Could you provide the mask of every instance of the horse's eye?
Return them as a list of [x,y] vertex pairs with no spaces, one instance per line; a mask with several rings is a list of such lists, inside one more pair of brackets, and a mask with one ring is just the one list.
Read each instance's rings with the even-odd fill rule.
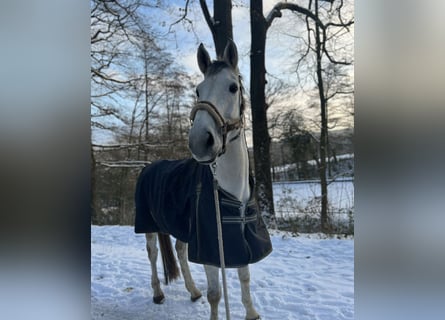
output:
[[232,93],[236,93],[238,89],[238,87],[236,83],[232,83],[229,88],[230,92]]

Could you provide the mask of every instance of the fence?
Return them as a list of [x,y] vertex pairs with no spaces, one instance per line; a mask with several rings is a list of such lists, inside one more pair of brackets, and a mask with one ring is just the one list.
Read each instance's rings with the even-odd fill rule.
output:
[[[319,180],[307,180],[305,181],[275,181],[273,184],[275,211],[279,228],[292,231],[310,233],[320,231],[320,217],[321,205]],[[96,171],[96,189],[97,211],[93,223],[98,224],[119,224],[128,225],[133,223],[134,217],[134,189],[141,167],[114,167],[106,165],[100,165]],[[332,228],[332,232],[350,234],[354,234],[354,177],[348,177],[329,181],[328,190],[328,214]]]
[[[303,232],[305,233],[318,232],[320,229],[321,195],[319,181],[313,180],[307,181],[282,181],[273,183],[275,212],[279,228],[296,232]],[[328,188],[328,216],[332,233],[354,234],[354,178],[343,178],[329,181]]]

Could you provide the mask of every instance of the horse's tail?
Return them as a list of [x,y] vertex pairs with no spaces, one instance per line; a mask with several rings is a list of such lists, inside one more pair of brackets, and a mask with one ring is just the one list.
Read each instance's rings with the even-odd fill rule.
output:
[[164,271],[165,283],[167,285],[173,280],[177,279],[180,275],[175,256],[173,252],[172,243],[169,235],[162,233],[158,233],[158,236],[163,264]]

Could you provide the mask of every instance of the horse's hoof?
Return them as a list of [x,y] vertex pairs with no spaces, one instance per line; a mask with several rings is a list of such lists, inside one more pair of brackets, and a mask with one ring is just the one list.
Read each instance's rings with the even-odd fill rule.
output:
[[202,297],[202,294],[199,295],[194,297],[191,297],[191,301],[194,302],[195,302]]
[[159,296],[153,297],[153,302],[156,304],[163,304],[165,300],[165,298],[163,294],[162,294]]
[[247,318],[246,316],[246,320],[261,320],[261,318],[258,314],[258,316],[254,318]]

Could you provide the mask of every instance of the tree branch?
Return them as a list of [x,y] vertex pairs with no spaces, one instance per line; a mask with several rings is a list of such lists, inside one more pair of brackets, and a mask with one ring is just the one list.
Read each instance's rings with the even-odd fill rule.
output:
[[305,18],[308,34],[308,40],[305,53],[301,55],[297,62],[297,71],[299,68],[301,63],[308,55],[311,48],[311,43],[310,30],[311,30],[309,22],[309,18],[307,15]]
[[322,28],[323,44],[323,52],[324,52],[331,63],[343,65],[352,65],[352,62],[342,61],[338,61],[336,60],[332,57],[331,56],[326,48],[325,44],[327,40],[327,32],[328,28],[332,26],[337,27],[346,28],[348,31],[348,27],[354,24],[354,20],[350,20],[349,22],[345,23],[334,23],[330,22],[325,25],[325,28]]
[[144,167],[152,162],[150,161],[134,161],[136,160],[131,161],[127,161],[123,160],[125,161],[97,161],[97,164],[100,165],[111,168],[135,168]]
[[169,32],[170,32],[172,27],[177,24],[184,20],[188,20],[190,23],[190,20],[186,18],[188,13],[188,9],[190,1],[191,0],[186,0],[186,2],[184,10],[184,14],[176,21],[171,24],[170,24],[169,28]]
[[334,64],[344,65],[348,65],[346,66],[352,65],[352,62],[344,61],[338,61],[331,57],[331,56],[328,52],[328,51],[324,45],[323,47],[323,51],[326,55],[329,61]]
[[97,150],[99,149],[106,150],[116,150],[132,148],[138,147],[157,148],[169,148],[172,146],[169,144],[151,144],[143,142],[139,143],[129,144],[120,144],[108,145],[92,144],[92,147]]
[[313,13],[309,10],[294,3],[280,2],[279,4],[278,2],[267,16],[266,21],[266,28],[269,28],[275,18],[283,17],[282,16],[281,10],[290,10],[292,11],[301,13],[308,17],[309,17],[315,22],[323,29],[325,29],[325,27],[321,20]]
[[[323,49],[322,49],[329,61],[334,64],[344,65],[348,65],[346,66],[352,65],[352,62],[344,61],[338,61],[336,60],[332,57],[331,56],[326,48],[325,44],[325,40],[323,40]],[[324,31],[326,30],[323,30],[323,38],[326,39],[326,35]]]
[[337,27],[342,27],[347,28],[352,25],[354,24],[354,20],[350,20],[349,22],[345,23],[336,23],[330,22],[325,25],[325,27],[326,29],[332,26]]
[[216,33],[214,19],[210,14],[207,4],[205,0],[199,0],[200,4],[204,17],[213,36],[215,36]]
[[95,75],[105,80],[121,84],[128,84],[132,81],[126,80],[121,80],[115,79],[106,75],[103,73],[92,67],[91,68],[91,72]]
[[354,90],[346,91],[342,90],[338,90],[334,92],[325,98],[327,99],[325,100],[329,100],[331,99],[337,95],[339,94],[343,95],[354,94],[355,91]]

